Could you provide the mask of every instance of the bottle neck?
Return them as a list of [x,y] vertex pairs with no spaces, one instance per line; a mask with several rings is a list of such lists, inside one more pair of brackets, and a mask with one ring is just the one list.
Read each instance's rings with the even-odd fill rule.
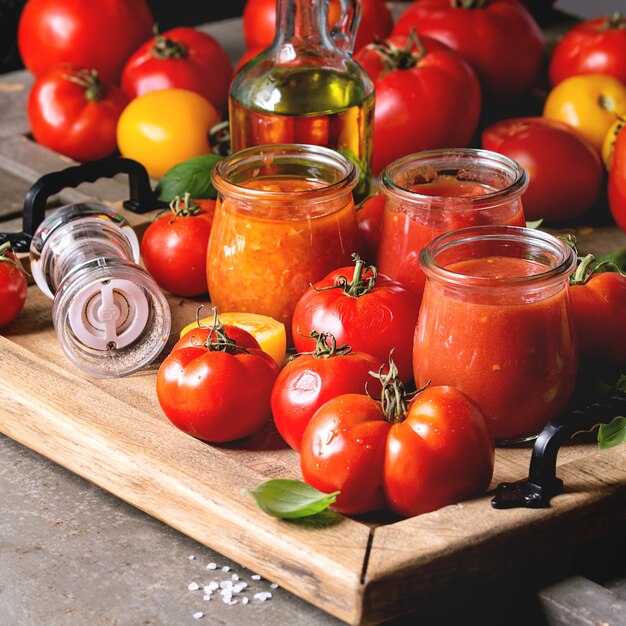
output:
[[326,10],[327,2],[323,0],[277,0],[277,26],[275,44],[279,45],[288,43],[295,44],[301,43],[307,45],[312,44],[326,46],[332,45],[328,35]]

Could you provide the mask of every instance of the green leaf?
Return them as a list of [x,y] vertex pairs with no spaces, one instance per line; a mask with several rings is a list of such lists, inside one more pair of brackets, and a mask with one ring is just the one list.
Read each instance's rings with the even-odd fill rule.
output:
[[598,447],[603,450],[626,442],[626,417],[617,417],[608,424],[601,424],[598,435]]
[[166,172],[161,178],[155,190],[159,200],[169,203],[177,196],[182,196],[188,192],[192,199],[216,199],[217,193],[211,182],[211,172],[213,168],[223,157],[212,154],[207,154],[192,158],[176,165]]
[[594,267],[602,263],[603,265],[597,269],[597,273],[608,271],[615,271],[611,267],[610,263],[614,263],[621,272],[626,272],[626,248],[622,249],[619,249],[597,257],[591,267]]
[[242,492],[253,496],[261,509],[269,515],[283,519],[293,519],[306,517],[314,515],[324,510],[329,506],[334,503],[340,491],[329,494],[324,493],[299,480],[279,479],[272,479],[261,484],[253,491],[245,489]]
[[539,220],[531,221],[527,221],[526,223],[526,227],[530,229],[537,229],[543,223],[543,219],[537,219]]

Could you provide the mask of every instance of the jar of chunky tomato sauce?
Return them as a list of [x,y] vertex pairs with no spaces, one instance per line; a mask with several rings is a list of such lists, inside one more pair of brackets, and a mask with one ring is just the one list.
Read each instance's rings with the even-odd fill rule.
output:
[[398,281],[419,295],[423,292],[425,278],[418,261],[420,252],[427,243],[442,233],[469,226],[495,224],[525,226],[521,197],[528,185],[528,174],[518,163],[505,156],[490,151],[474,149],[445,149],[420,152],[398,159],[386,167],[381,174],[380,185],[386,197],[377,262],[379,271]]
[[291,320],[296,303],[309,286],[333,270],[351,263],[351,254],[360,248],[352,191],[359,180],[355,164],[337,152],[323,147],[294,144],[261,145],[239,151],[219,162],[213,170],[212,178],[218,196],[207,256],[207,279],[212,302],[221,310],[252,312],[268,315],[284,323],[287,329],[291,329]]
[[574,387],[577,369],[577,350],[570,312],[568,278],[575,268],[576,256],[570,247],[550,234],[525,228],[505,226],[483,226],[462,229],[441,235],[425,246],[420,255],[420,264],[427,278],[414,339],[413,365],[416,384],[453,385],[466,392],[479,404],[489,419],[495,440],[501,442],[522,441],[536,436],[548,422],[564,410]]

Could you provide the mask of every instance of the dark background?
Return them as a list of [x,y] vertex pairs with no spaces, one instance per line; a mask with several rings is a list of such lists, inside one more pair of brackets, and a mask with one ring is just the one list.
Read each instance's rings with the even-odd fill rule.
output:
[[[197,25],[203,23],[241,15],[246,0],[147,0],[160,31],[164,31],[174,26],[183,25]],[[27,0],[0,0],[0,73],[20,69],[22,65],[17,49],[16,40],[17,25],[21,11]]]

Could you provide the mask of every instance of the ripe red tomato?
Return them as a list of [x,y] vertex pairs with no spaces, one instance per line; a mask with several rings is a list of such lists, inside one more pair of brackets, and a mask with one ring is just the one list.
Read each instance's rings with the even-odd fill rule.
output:
[[623,128],[618,134],[615,143],[608,181],[608,196],[610,211],[616,223],[622,230],[626,232],[626,133]]
[[369,197],[357,207],[356,212],[357,225],[360,233],[363,246],[363,251],[366,262],[373,263],[376,259],[382,224],[385,201],[385,196],[382,192]]
[[583,74],[609,74],[626,84],[626,20],[621,14],[617,13],[609,17],[599,17],[585,21],[570,29],[556,45],[551,57],[549,67],[549,75],[550,81],[553,86],[571,76]]
[[9,243],[0,244],[0,327],[4,327],[13,321],[20,313],[24,306],[27,294],[27,282],[24,271],[13,253]]
[[[279,367],[271,356],[260,350],[255,339],[244,330],[217,323],[212,329],[200,328],[194,329],[182,337],[162,363],[157,374],[157,396],[161,407],[167,417],[174,425],[190,435],[208,442],[223,443],[249,436],[261,428],[271,416],[270,399],[272,387],[279,371]],[[243,333],[250,336],[240,343],[234,341],[233,337],[244,337]],[[249,347],[243,346],[244,341]]]
[[[479,495],[487,489],[493,475],[494,457],[493,441],[484,415],[476,403],[456,388],[440,386],[426,389],[418,394],[407,408],[405,400],[397,407],[388,407],[366,395],[348,394],[339,396],[327,402],[315,413],[304,433],[301,450],[301,469],[304,481],[324,492],[341,491],[333,507],[345,514],[361,514],[388,508],[402,516],[415,516]],[[397,394],[388,390],[386,395],[393,398]]]
[[496,151],[513,159],[525,168],[529,176],[529,186],[522,199],[526,218],[530,220],[543,219],[550,223],[573,219],[583,214],[597,203],[604,185],[604,170],[598,154],[585,139],[567,125],[540,117],[525,117],[499,121],[483,131],[483,148]]
[[586,264],[590,261],[588,256],[581,263],[570,284],[570,296],[573,318],[579,344],[581,360],[614,366],[622,371],[626,368],[626,334],[624,330],[624,320],[626,320],[626,277],[615,271],[608,271],[587,275]]
[[463,57],[477,73],[486,98],[510,101],[527,91],[535,82],[541,71],[545,54],[542,34],[535,20],[524,6],[516,0],[472,0],[463,2],[446,0],[419,0],[411,4],[395,25],[393,34],[409,34],[413,28],[421,35],[428,35],[443,42]]
[[33,135],[37,142],[77,161],[88,161],[95,160],[111,155],[117,148],[116,132],[118,119],[128,103],[128,99],[118,87],[101,82],[95,70],[79,69],[68,66],[58,66],[36,80],[29,95],[27,113]]
[[118,83],[125,62],[138,47],[152,36],[153,19],[151,11],[145,0],[99,0],[95,2],[88,0],[29,0],[23,10],[18,27],[18,46],[21,57],[26,67],[36,76],[40,76],[59,64],[68,63],[82,67],[95,68],[104,82]]
[[[275,34],[276,14],[276,0],[247,0],[243,14],[244,37],[247,48],[266,48],[272,43]],[[391,33],[393,25],[393,18],[391,12],[383,0],[361,0],[361,16],[357,32],[354,49],[355,51],[376,39],[382,39]],[[335,24],[341,15],[340,3],[336,0],[331,0],[330,5],[328,19],[329,24]]]
[[215,200],[193,201],[186,197],[181,201],[179,197],[177,202],[173,202],[171,211],[152,222],[143,235],[141,242],[141,254],[146,268],[161,288],[176,295],[186,297],[199,296],[208,292],[206,277],[206,256],[215,207]]
[[312,332],[316,345],[314,352],[297,355],[295,359],[289,361],[281,371],[273,387],[271,400],[272,412],[277,429],[285,441],[294,449],[299,451],[304,430],[316,410],[327,401],[336,396],[348,393],[364,393],[366,388],[372,396],[380,395],[380,386],[369,372],[378,372],[383,363],[374,356],[360,352],[353,352],[348,345],[337,347],[335,338],[329,333]]
[[123,70],[121,84],[123,90],[131,99],[148,92],[175,87],[195,91],[211,102],[218,111],[224,112],[227,106],[228,92],[233,69],[228,55],[219,43],[211,36],[190,27],[179,27],[167,31],[146,42],[130,57]]
[[346,267],[333,271],[306,291],[295,306],[292,324],[292,331],[295,348],[299,352],[314,351],[316,341],[308,336],[314,330],[331,333],[338,343],[351,345],[353,350],[370,354],[385,362],[391,350],[395,348],[394,357],[403,382],[412,380],[412,343],[419,310],[419,300],[414,294],[386,276],[378,274],[373,266],[365,267],[359,256],[355,255],[356,267]]
[[398,35],[379,43],[371,44],[356,54],[355,59],[367,70],[375,84],[376,100],[374,115],[373,158],[373,171],[376,175],[388,164],[402,156],[423,150],[446,147],[464,147],[468,145],[477,127],[481,108],[481,93],[477,78],[471,67],[445,45],[430,37]]

